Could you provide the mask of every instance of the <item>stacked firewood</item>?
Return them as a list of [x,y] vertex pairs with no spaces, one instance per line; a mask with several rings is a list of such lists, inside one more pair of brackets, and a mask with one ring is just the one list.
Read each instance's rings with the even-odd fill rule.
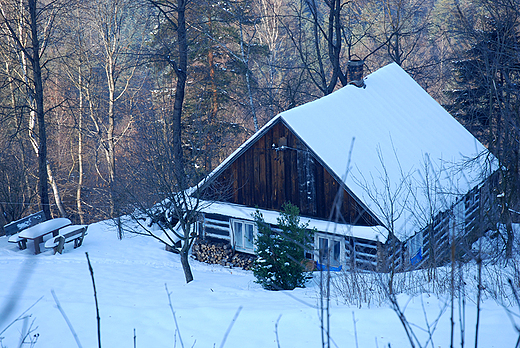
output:
[[219,264],[223,266],[234,267],[239,267],[248,270],[251,268],[252,264],[256,257],[255,256],[241,253],[234,253],[229,243],[211,242],[204,240],[199,240],[193,245],[192,254],[195,259],[199,261],[211,264]]

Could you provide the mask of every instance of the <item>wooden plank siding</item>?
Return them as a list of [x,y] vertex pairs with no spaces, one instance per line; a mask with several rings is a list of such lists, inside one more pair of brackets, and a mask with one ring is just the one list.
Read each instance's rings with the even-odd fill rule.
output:
[[[481,185],[473,188],[457,201],[447,211],[442,211],[435,215],[432,222],[422,230],[411,237],[405,243],[406,249],[410,248],[411,240],[420,235],[418,239],[423,241],[418,259],[414,253],[406,252],[404,270],[441,266],[448,263],[452,256],[459,260],[467,260],[472,258],[471,247],[486,231],[495,227],[499,218],[497,197],[499,176],[495,172]],[[455,207],[463,206],[460,218],[455,211]],[[452,249],[456,254],[451,255]]]
[[226,240],[231,242],[231,230],[229,217],[216,214],[210,214],[206,213],[204,216],[202,229],[204,238],[213,238]]
[[[368,214],[353,196],[349,194],[315,157],[307,146],[280,121],[271,127],[267,131],[217,174],[208,185],[203,188],[202,196],[206,199],[211,199],[265,209],[280,211],[284,203],[291,202],[299,207],[301,215],[311,217],[323,219],[329,219],[336,194],[341,190],[341,216],[338,221],[352,224],[370,226],[378,224],[374,217]],[[220,188],[233,187],[225,194],[219,193]]]

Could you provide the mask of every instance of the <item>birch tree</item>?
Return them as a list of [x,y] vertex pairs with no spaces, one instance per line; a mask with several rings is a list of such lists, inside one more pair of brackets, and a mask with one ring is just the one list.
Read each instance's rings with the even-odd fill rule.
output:
[[18,2],[7,0],[1,0],[0,5],[0,23],[3,33],[9,38],[9,42],[18,54],[21,75],[17,76],[18,81],[23,84],[26,91],[26,104],[29,109],[29,115],[28,126],[31,143],[38,157],[38,170],[40,205],[47,218],[51,217],[48,189],[48,180],[51,183],[56,203],[61,216],[66,216],[57,185],[52,172],[51,166],[47,158],[47,142],[45,97],[44,74],[49,64],[48,48],[53,41],[58,17],[72,2],[67,0],[48,2],[33,0]]
[[[117,106],[128,93],[138,64],[137,59],[140,48],[143,43],[138,29],[144,29],[139,22],[142,18],[139,8],[130,1],[124,0],[109,1],[105,0],[98,0],[89,4],[92,16],[93,28],[96,33],[96,50],[101,60],[99,63],[104,72],[104,86],[106,93],[101,94],[103,108],[91,114],[92,121],[94,125],[97,138],[105,159],[107,174],[103,175],[101,171],[97,171],[108,186],[110,217],[114,218],[116,211],[115,187],[116,183],[116,147],[119,141],[131,127],[133,122],[133,115],[122,115]],[[88,100],[92,105],[93,99]]]

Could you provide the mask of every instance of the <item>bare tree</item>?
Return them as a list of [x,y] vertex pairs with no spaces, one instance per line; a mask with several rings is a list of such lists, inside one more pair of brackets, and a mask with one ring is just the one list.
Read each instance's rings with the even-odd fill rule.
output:
[[[62,1],[45,2],[36,0],[28,0],[26,5],[13,1],[4,0],[0,2],[0,18],[2,29],[18,53],[20,61],[22,74],[18,80],[25,85],[27,92],[27,105],[30,109],[29,134],[35,151],[39,159],[39,184],[40,204],[48,219],[51,215],[48,194],[48,179],[51,183],[56,202],[62,216],[67,216],[62,204],[57,185],[52,174],[51,166],[47,159],[47,141],[46,120],[45,116],[47,111],[44,105],[45,98],[44,79],[43,75],[49,64],[48,49],[54,38],[57,19],[62,12],[72,3],[68,0]],[[35,131],[37,126],[37,136]]]
[[138,54],[143,43],[143,37],[136,29],[144,29],[139,21],[143,19],[143,15],[139,7],[130,1],[124,0],[111,1],[100,0],[90,3],[89,7],[95,38],[96,52],[100,57],[100,64],[104,72],[104,80],[102,85],[106,88],[106,96],[98,95],[103,100],[103,107],[93,114],[92,120],[99,143],[105,158],[107,172],[106,176],[100,174],[107,184],[108,188],[110,210],[109,215],[114,219],[116,211],[115,195],[116,175],[116,147],[121,139],[132,126],[133,118],[131,114],[123,115],[117,104],[121,102],[123,97],[128,94],[138,65]]
[[280,0],[262,0],[256,5],[260,20],[256,28],[258,34],[259,44],[267,50],[267,54],[253,57],[254,73],[257,79],[259,98],[257,108],[262,115],[267,120],[273,118],[276,114],[314,99],[311,92],[314,88],[301,64],[298,53],[299,46],[295,46],[289,39],[294,28],[290,25],[293,12],[292,3]]
[[[353,174],[354,178],[363,189],[378,215],[382,217],[384,226],[388,232],[388,236],[386,242],[386,255],[384,255],[382,270],[389,272],[390,276],[388,283],[388,292],[393,295],[393,287],[394,275],[398,270],[399,266],[400,248],[401,243],[396,235],[402,234],[400,230],[402,226],[396,226],[397,221],[407,212],[412,199],[411,180],[411,172],[405,172],[400,163],[397,155],[394,151],[395,159],[384,158],[382,150],[378,147],[377,151],[382,170],[378,177],[365,178],[361,173]],[[397,167],[400,173],[399,179],[395,182],[389,173],[387,167],[391,161],[395,161]]]
[[70,156],[73,160],[70,172],[77,168],[77,181],[75,187],[75,196],[76,210],[82,225],[86,222],[83,200],[83,191],[86,179],[85,169],[90,155],[86,151],[88,144],[89,131],[88,116],[95,119],[93,104],[91,100],[94,81],[95,72],[95,45],[88,39],[93,37],[90,25],[90,13],[88,5],[81,4],[69,13],[66,30],[72,35],[67,35],[63,42],[61,49],[63,53],[60,58],[61,76],[73,86],[70,90],[77,92],[65,102],[66,112],[70,113],[73,127],[71,136],[76,135],[76,142],[72,141],[71,152]]
[[[165,47],[155,59],[163,63],[166,67],[166,72],[171,72],[176,80],[173,99],[173,111],[159,123],[155,123],[158,137],[149,138],[151,146],[148,160],[142,163],[147,163],[150,170],[147,175],[155,178],[147,181],[153,185],[150,192],[157,193],[155,200],[162,202],[154,208],[141,205],[137,208],[147,215],[162,215],[161,221],[151,221],[163,224],[161,228],[168,234],[166,243],[176,248],[179,241],[181,245],[177,249],[180,254],[186,282],[191,282],[193,278],[188,258],[191,246],[197,235],[193,229],[197,214],[198,202],[192,203],[188,189],[190,181],[186,171],[182,140],[182,129],[181,125],[188,72],[188,47],[186,14],[189,2],[185,0],[159,1],[149,0],[150,4],[155,8],[159,15],[158,31],[163,30],[176,34],[171,39],[174,43],[175,51],[170,50],[171,46]],[[149,230],[150,235],[157,236]]]
[[[382,0],[379,14],[376,18],[380,18],[380,23],[375,27],[377,45],[382,44],[386,49],[386,53],[390,60],[402,66],[407,66],[406,61],[411,60],[418,56],[418,52],[426,48],[425,39],[429,33],[429,28],[430,14],[433,8],[431,0]],[[418,62],[412,62],[412,67]],[[420,56],[422,60],[426,57]]]
[[322,95],[331,94],[338,85],[345,86],[350,82],[347,62],[353,60],[363,60],[363,55],[370,55],[365,52],[368,46],[366,41],[374,21],[373,18],[369,18],[370,13],[365,10],[367,7],[364,2],[336,0],[330,1],[307,1],[291,1],[289,12],[282,21],[284,29],[297,52],[301,67]]
[[31,212],[31,206],[37,198],[37,174],[32,154],[23,127],[24,122],[23,113],[24,93],[19,92],[21,85],[16,77],[18,72],[16,68],[20,66],[16,60],[16,52],[9,37],[2,36],[0,47],[0,55],[4,64],[0,65],[0,122],[0,222],[2,226],[12,221],[20,219],[26,213]]
[[[140,152],[136,154],[137,164],[134,168],[134,186],[140,185],[141,189],[138,196],[132,191],[127,192],[130,203],[132,220],[140,224],[145,234],[153,237],[165,244],[167,250],[180,254],[181,262],[184,271],[186,282],[192,281],[193,277],[188,258],[192,245],[199,236],[196,224],[199,218],[198,212],[204,203],[197,197],[192,197],[193,190],[189,188],[180,191],[178,176],[175,170],[177,169],[175,153],[172,144],[173,133],[169,122],[171,115],[163,113],[156,113],[157,119],[142,125],[147,130],[146,135],[142,140]],[[184,182],[188,184],[189,176],[192,171],[188,169]]]
[[275,91],[275,86],[279,84],[279,77],[278,69],[279,57],[281,53],[282,41],[280,23],[279,23],[283,5],[281,0],[260,0],[259,5],[261,16],[261,21],[258,29],[260,41],[268,47],[269,51],[267,59],[267,72],[265,77],[266,81],[268,97],[269,119],[273,118],[275,115],[274,107],[275,99],[274,95]]
[[341,52],[342,37],[341,32],[342,27],[340,14],[341,8],[339,0],[336,0],[328,2],[314,1],[295,2],[291,4],[293,15],[288,17],[284,21],[284,28],[288,34],[290,40],[296,48],[303,67],[309,77],[320,91],[324,95],[330,94],[336,86],[338,79],[343,79],[346,85],[346,78],[339,66],[339,60]]

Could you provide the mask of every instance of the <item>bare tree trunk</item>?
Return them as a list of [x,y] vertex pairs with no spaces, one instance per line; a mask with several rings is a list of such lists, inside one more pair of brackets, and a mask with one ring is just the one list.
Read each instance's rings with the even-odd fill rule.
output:
[[49,162],[47,162],[47,172],[49,180],[50,184],[51,182],[51,187],[53,191],[54,198],[58,209],[60,213],[60,216],[66,218],[67,214],[62,202],[58,187],[55,179],[54,178],[52,170]]
[[480,322],[481,303],[482,283],[482,271],[481,244],[481,240],[478,242],[480,243],[477,258],[477,265],[478,269],[477,282],[478,289],[477,290],[477,308],[475,332],[475,348],[479,347],[478,346],[478,337]]
[[342,29],[340,13],[341,11],[341,7],[340,0],[335,0],[330,2],[329,17],[329,36],[328,40],[329,54],[329,58],[333,69],[332,76],[328,85],[327,94],[333,93],[338,78],[344,87],[348,82],[346,77],[342,72],[340,64],[340,56],[342,48],[342,35],[341,33]]
[[182,108],[184,100],[187,75],[187,43],[185,18],[186,0],[177,0],[177,12],[178,16],[177,21],[177,30],[178,50],[179,60],[178,64],[174,64],[175,71],[177,78],[172,125],[173,129],[173,147],[175,162],[175,173],[180,191],[187,188],[187,184],[184,163],[181,134],[182,130],[181,124],[182,114]]
[[[214,121],[214,119],[217,115],[218,109],[218,94],[216,82],[215,71],[215,64],[213,50],[211,46],[208,50],[208,61],[210,72],[209,70],[211,85],[211,107],[210,114],[211,118],[210,122]],[[213,32],[211,14],[210,12],[208,15],[208,24],[210,33],[213,37]]]
[[38,14],[37,9],[37,0],[28,0],[32,46],[32,55],[30,59],[32,65],[34,85],[34,96],[36,104],[36,113],[38,124],[39,146],[38,150],[39,168],[39,188],[41,207],[48,219],[51,216],[48,192],[47,152],[47,140],[45,118],[42,75],[41,70],[40,55],[40,45],[38,33],[37,18]]
[[[57,205],[61,217],[67,217],[65,209],[62,203],[61,196],[59,192],[59,189],[53,175],[52,169],[49,162],[47,160],[46,166],[46,170],[48,179],[51,184],[56,205]],[[29,136],[34,150],[37,156],[40,157],[41,145],[38,141],[34,135],[34,129],[37,123],[36,112],[32,111],[30,112],[29,131]],[[51,215],[46,215],[47,219],[51,217]]]
[[83,174],[84,176],[83,169],[83,112],[83,93],[81,64],[80,63],[79,72],[79,102],[78,125],[78,154],[78,182],[76,192],[76,203],[78,214],[80,218],[80,223],[84,225],[84,213],[82,207],[81,196],[82,198]]
[[319,31],[320,33],[317,14],[317,10],[315,7],[312,12],[313,14],[313,24],[314,44],[316,52],[316,56],[319,68],[319,75],[321,83],[321,86],[317,86],[323,91],[324,95],[330,94],[326,91],[328,90],[326,81],[325,76],[325,71],[321,51],[320,44]]
[[[101,121],[95,121],[100,143],[102,145],[108,171],[106,181],[108,185],[109,205],[109,215],[112,219],[118,215],[118,203],[116,197],[116,180],[117,174],[115,156],[115,151],[117,143],[121,136],[116,130],[116,121],[120,119],[120,114],[116,108],[116,104],[127,92],[137,65],[132,59],[131,49],[132,43],[125,40],[125,28],[132,15],[131,2],[124,0],[99,0],[95,2],[96,10],[95,19],[101,42],[102,53],[108,98],[107,103],[106,118]],[[123,133],[129,128],[132,122],[130,118]]]
[[275,116],[274,105],[275,102],[274,97],[275,79],[278,56],[279,38],[280,34],[279,29],[278,16],[281,10],[282,2],[281,0],[260,0],[261,13],[260,38],[265,43],[269,49],[269,55],[267,59],[268,69],[267,85],[269,100],[268,104],[269,112],[269,118],[271,119]]
[[[163,181],[165,175],[170,179],[172,171],[175,178],[173,182],[168,179],[164,180],[169,186],[160,190],[169,195],[169,205],[164,210],[170,212],[166,218],[170,220],[172,209],[180,224],[181,231],[176,230],[174,226],[168,227],[169,231],[174,234],[181,244],[180,249],[174,245],[173,249],[179,251],[186,282],[191,282],[193,277],[188,258],[191,247],[197,236],[194,226],[196,224],[198,201],[194,204],[191,197],[185,192],[189,184],[185,164],[182,143],[182,123],[183,107],[187,77],[188,61],[188,46],[186,22],[186,7],[188,0],[163,1],[147,0],[164,15],[164,17],[175,30],[177,34],[175,45],[177,50],[177,60],[170,56],[164,57],[177,78],[174,99],[174,105],[171,117],[171,138],[166,136],[168,142],[165,147],[173,152],[173,170],[168,170],[168,173],[159,172],[154,174],[160,175]],[[167,166],[172,164],[168,157]],[[171,239],[172,244],[176,243]]]
[[253,100],[251,85],[251,79],[250,75],[251,73],[249,67],[249,52],[246,53],[244,46],[244,40],[242,20],[241,14],[239,19],[240,45],[242,62],[244,63],[246,71],[245,75],[246,77],[246,82],[251,113],[253,120],[255,132],[259,131],[259,125]]
[[[187,53],[188,49],[185,13],[187,0],[177,0],[177,29],[178,51],[179,62],[176,70],[177,80],[177,87],[175,93],[175,98],[173,114],[173,145],[175,164],[174,168],[179,189],[183,198],[181,204],[181,208],[188,198],[184,190],[188,189],[188,184],[186,176],[184,159],[182,145],[182,129],[181,125],[182,113],[182,108],[184,100],[187,75],[188,56]],[[193,277],[190,265],[188,259],[192,240],[191,233],[191,227],[192,223],[188,216],[182,225],[183,233],[183,244],[181,250],[181,262],[185,276],[186,283],[192,282]],[[184,216],[184,212],[181,212],[181,216]],[[190,216],[192,213],[186,212]]]
[[193,281],[193,275],[189,264],[188,257],[188,251],[185,251],[183,250],[180,255],[181,261],[181,265],[182,265],[185,277],[186,283]]
[[[208,52],[208,60],[210,81],[211,97],[210,110],[209,115],[208,124],[218,123],[216,119],[219,107],[218,100],[218,93],[216,81],[215,70],[215,63],[213,49],[212,47],[209,47]],[[204,157],[205,168],[208,173],[212,170],[212,166],[215,153],[214,150],[215,137],[213,136],[213,132],[209,132],[206,136],[206,153]],[[208,24],[210,35],[213,36],[213,32],[212,15],[210,10],[208,14]]]
[[108,58],[106,69],[107,80],[109,96],[108,105],[108,124],[106,136],[105,152],[106,156],[108,171],[109,194],[110,206],[110,216],[111,218],[115,217],[114,189],[115,179],[115,164],[114,141],[114,136],[115,116],[114,112],[115,96],[115,89],[114,68],[115,66],[113,54],[107,50]]
[[450,322],[451,326],[450,333],[450,347],[453,348],[454,344],[454,339],[455,323],[454,316],[455,284],[455,253],[456,247],[455,236],[455,232],[454,228],[451,237],[451,265],[450,288]]
[[17,106],[16,103],[15,90],[14,79],[11,74],[9,61],[6,60],[5,64],[6,66],[6,70],[8,77],[8,81],[10,89],[11,104],[11,108],[15,111]]

